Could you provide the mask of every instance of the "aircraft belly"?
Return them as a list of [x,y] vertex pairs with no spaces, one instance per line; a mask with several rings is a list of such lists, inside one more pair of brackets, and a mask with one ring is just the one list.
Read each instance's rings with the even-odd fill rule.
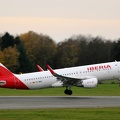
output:
[[48,79],[46,83],[46,79],[45,81],[39,81],[41,82],[37,81],[39,82],[35,81],[37,82],[34,81],[29,83],[27,83],[27,87],[28,85],[29,89],[37,89],[48,88],[53,87],[51,85],[56,81],[52,81]]

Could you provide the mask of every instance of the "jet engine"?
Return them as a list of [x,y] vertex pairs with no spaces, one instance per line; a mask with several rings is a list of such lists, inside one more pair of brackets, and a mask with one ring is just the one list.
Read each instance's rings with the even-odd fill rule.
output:
[[82,80],[81,84],[76,85],[79,87],[89,88],[93,88],[97,87],[98,83],[98,82],[97,78],[88,78],[90,79]]

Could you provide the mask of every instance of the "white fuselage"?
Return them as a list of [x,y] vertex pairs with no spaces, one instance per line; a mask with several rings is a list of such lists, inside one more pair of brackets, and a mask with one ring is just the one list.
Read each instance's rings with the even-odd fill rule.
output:
[[[99,81],[102,80],[107,80],[116,79],[120,78],[120,62],[110,62],[106,63],[96,64],[83,66],[67,68],[59,69],[54,70],[56,73],[60,75],[69,77],[74,78],[89,78],[96,77]],[[55,77],[48,71],[41,71],[43,72],[38,72],[23,74],[17,75],[15,74],[16,77],[20,79],[19,80],[25,84],[29,89],[34,89],[47,88],[52,87],[52,84],[56,83],[58,81],[56,77]],[[16,86],[19,85],[19,81],[15,80]]]

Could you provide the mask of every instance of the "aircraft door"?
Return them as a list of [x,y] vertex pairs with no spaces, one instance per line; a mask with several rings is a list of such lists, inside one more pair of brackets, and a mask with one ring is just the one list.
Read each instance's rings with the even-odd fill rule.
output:
[[114,70],[113,68],[112,72],[113,76],[114,74],[113,79],[117,79],[120,75],[120,63],[119,65],[117,61],[115,64]]
[[120,66],[118,64],[118,72],[120,75]]

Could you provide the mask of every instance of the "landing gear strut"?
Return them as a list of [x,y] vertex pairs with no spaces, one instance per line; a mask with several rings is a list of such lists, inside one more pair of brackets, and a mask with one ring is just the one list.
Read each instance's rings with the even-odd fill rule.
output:
[[69,90],[67,86],[66,88],[67,89],[63,92],[68,95],[72,95],[72,89],[71,91],[69,87]]

